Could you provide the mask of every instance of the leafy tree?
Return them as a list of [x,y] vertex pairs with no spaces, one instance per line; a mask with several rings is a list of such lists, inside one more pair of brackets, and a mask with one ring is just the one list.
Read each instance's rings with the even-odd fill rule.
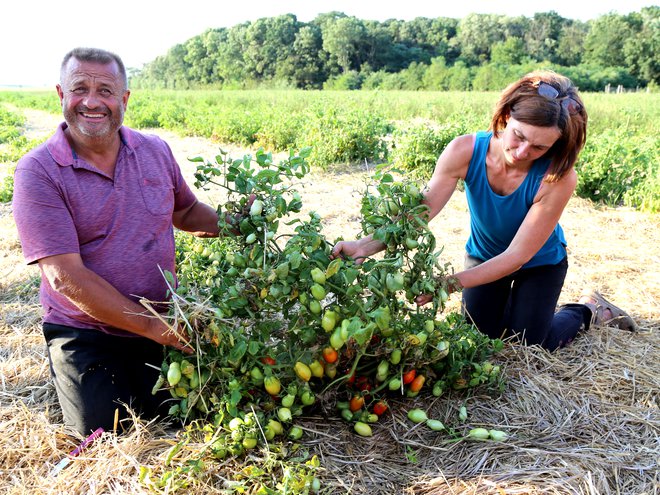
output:
[[624,49],[625,41],[633,37],[634,33],[625,17],[617,14],[611,13],[600,17],[591,23],[590,30],[585,39],[585,53],[583,58],[584,62],[598,65],[602,67],[623,67],[627,64]]
[[466,91],[471,89],[472,78],[472,74],[469,67],[463,62],[459,60],[449,69],[448,84],[448,90]]
[[310,24],[300,28],[296,35],[293,45],[293,49],[290,57],[281,64],[278,69],[278,75],[294,83],[297,87],[305,89],[320,88],[327,77],[325,69],[325,60],[327,55],[322,48],[322,36],[320,27],[314,24]]
[[535,13],[529,24],[529,29],[525,35],[525,40],[527,52],[533,59],[540,60],[548,60],[552,62],[556,62],[557,56],[558,41],[560,37],[561,30],[565,24],[565,19],[553,11],[543,13]]
[[249,24],[245,33],[245,47],[243,54],[246,71],[251,78],[257,80],[270,79],[274,77],[279,64],[284,62],[291,54],[298,27],[298,22],[295,16],[290,14],[276,17],[262,18]]
[[573,66],[581,63],[584,50],[584,41],[588,32],[588,27],[587,23],[576,21],[570,21],[563,26],[560,33],[555,58],[558,63],[565,66]]
[[525,45],[524,41],[520,38],[515,37],[511,37],[502,42],[498,42],[492,47],[491,54],[491,63],[502,65],[516,65],[521,63],[524,58],[526,58]]
[[354,17],[344,17],[328,23],[323,31],[323,49],[329,53],[331,59],[335,60],[342,72],[347,72],[353,68],[358,68],[364,60],[358,58],[366,30],[362,21]]
[[639,14],[631,14],[631,18],[635,20],[637,25],[636,34],[625,42],[623,49],[627,66],[631,68],[632,73],[636,75],[647,83],[652,82],[658,85],[660,82],[660,7],[656,6],[643,8]]
[[425,72],[423,79],[423,88],[427,90],[445,90],[449,89],[448,76],[449,78],[449,70],[443,56],[433,58],[431,63]]
[[456,39],[461,49],[460,59],[469,65],[477,65],[489,60],[491,48],[495,43],[505,41],[502,28],[504,24],[505,16],[493,14],[470,14],[459,21]]

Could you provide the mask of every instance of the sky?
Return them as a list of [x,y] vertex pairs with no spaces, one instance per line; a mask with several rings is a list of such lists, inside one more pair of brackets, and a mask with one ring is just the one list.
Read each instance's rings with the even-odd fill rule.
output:
[[77,46],[104,48],[120,55],[127,67],[140,68],[178,43],[182,43],[210,28],[231,27],[242,22],[291,13],[301,22],[309,22],[321,13],[336,11],[365,20],[383,21],[389,19],[411,20],[417,17],[448,17],[460,19],[471,13],[487,13],[532,17],[535,13],[553,10],[565,18],[586,21],[611,12],[623,15],[639,11],[644,7],[659,4],[658,0],[554,0],[549,2],[516,0],[288,0],[134,0],[115,0],[107,2],[60,2],[53,0],[5,0],[0,19],[0,86],[54,87],[58,80],[60,63],[65,53]]

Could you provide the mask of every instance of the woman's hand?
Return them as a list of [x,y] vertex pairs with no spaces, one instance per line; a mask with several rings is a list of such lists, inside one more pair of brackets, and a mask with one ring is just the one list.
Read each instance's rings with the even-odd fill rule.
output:
[[[459,279],[456,275],[452,275],[444,278],[440,280],[441,286],[447,293],[449,295],[455,292],[460,292],[463,288],[463,286]],[[436,294],[421,294],[415,298],[415,302],[418,306],[422,306],[432,301],[435,295]]]

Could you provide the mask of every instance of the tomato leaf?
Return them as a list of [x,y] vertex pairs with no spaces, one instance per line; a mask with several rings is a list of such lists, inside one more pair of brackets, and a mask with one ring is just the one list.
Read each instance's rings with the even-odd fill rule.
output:
[[336,258],[329,264],[326,270],[325,274],[326,278],[330,278],[331,277],[337,273],[341,267],[342,263],[342,259],[340,258]]

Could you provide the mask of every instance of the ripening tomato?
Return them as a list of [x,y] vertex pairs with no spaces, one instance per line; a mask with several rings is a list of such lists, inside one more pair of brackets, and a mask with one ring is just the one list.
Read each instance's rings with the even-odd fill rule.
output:
[[304,363],[297,361],[294,366],[294,370],[296,374],[301,380],[305,381],[309,381],[312,375],[311,369]]
[[322,378],[324,374],[324,370],[323,366],[320,361],[316,360],[314,360],[308,366],[313,376],[318,378]]
[[350,399],[349,404],[349,408],[351,412],[355,412],[361,409],[364,405],[364,399],[362,396],[356,395]]
[[263,364],[270,365],[272,365],[271,366],[276,364],[276,360],[269,356],[265,356],[260,359],[260,360]]
[[336,362],[338,358],[338,354],[336,350],[331,347],[327,347],[323,349],[322,354],[323,359],[328,363],[331,364]]
[[281,386],[280,382],[278,378],[274,376],[269,376],[264,379],[264,387],[269,394],[274,396],[278,395],[281,390]]
[[404,385],[410,384],[415,378],[416,376],[416,371],[415,369],[411,369],[403,374],[402,380]]
[[337,373],[337,368],[336,363],[330,364],[329,362],[325,367],[325,374],[328,378],[333,379],[334,379]]
[[414,378],[414,380],[410,383],[410,387],[409,387],[412,392],[419,392],[423,386],[423,385],[425,381],[425,376],[423,375],[419,375]]

